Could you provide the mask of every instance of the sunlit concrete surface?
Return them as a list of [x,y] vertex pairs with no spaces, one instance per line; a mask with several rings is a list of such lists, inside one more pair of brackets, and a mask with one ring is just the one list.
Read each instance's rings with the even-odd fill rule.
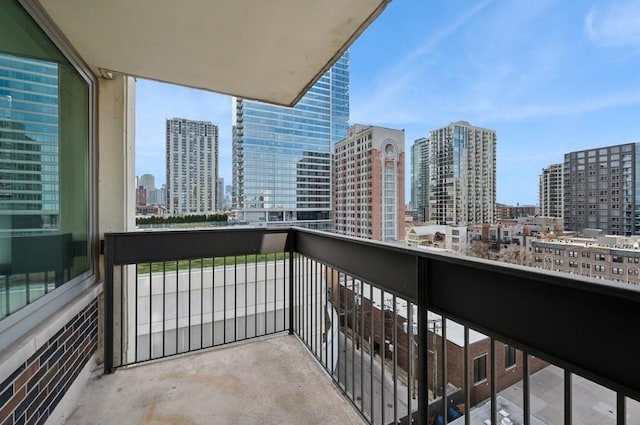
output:
[[147,425],[170,424],[180,425],[239,424],[363,424],[364,422],[352,406],[341,394],[321,367],[295,336],[279,335],[273,337],[263,338],[119,370],[111,375],[98,374],[89,382],[76,410],[67,421],[67,425],[104,424],[134,424]]

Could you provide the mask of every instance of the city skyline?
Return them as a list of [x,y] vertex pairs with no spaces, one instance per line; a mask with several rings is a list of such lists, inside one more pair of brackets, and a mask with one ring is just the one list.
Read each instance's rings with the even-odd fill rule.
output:
[[[559,9],[549,0],[534,3],[519,1],[509,2],[483,1],[471,8],[463,1],[424,3],[414,1],[390,3],[385,13],[351,46],[351,123],[360,122],[405,130],[408,150],[415,139],[428,136],[429,130],[460,120],[495,129],[498,135],[497,166],[497,201],[509,204],[538,204],[538,177],[543,168],[562,161],[564,153],[601,146],[640,141],[640,123],[637,118],[640,101],[640,76],[634,71],[640,63],[640,37],[632,19],[640,15],[640,5],[630,1],[593,1],[565,4]],[[220,176],[231,182],[231,97],[139,79],[137,87],[137,174],[149,173],[163,176],[163,120],[171,116],[184,116],[196,120],[209,120],[220,124]],[[410,201],[410,169],[408,164],[406,185],[406,202]]]

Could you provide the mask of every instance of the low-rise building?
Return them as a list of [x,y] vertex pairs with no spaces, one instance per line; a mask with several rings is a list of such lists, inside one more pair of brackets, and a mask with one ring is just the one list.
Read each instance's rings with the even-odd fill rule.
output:
[[567,237],[551,239],[540,239],[532,241],[529,253],[531,266],[538,268],[575,274],[637,285],[640,284],[640,236],[627,237],[607,235],[595,238],[579,237]]

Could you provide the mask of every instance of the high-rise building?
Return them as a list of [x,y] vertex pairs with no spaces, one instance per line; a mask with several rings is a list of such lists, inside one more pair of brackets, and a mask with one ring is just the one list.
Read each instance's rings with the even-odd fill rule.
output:
[[464,121],[459,121],[430,132],[429,141],[429,220],[436,224],[445,224],[459,226],[475,224],[490,223],[494,221],[496,198],[496,132],[493,130],[476,127]]
[[597,148],[567,153],[564,157],[563,179],[564,197],[564,221],[566,230],[582,231],[587,228],[600,229],[608,234],[617,235],[640,235],[640,196],[635,193],[640,187],[640,143],[628,143],[626,144]]
[[563,217],[564,200],[563,199],[564,190],[563,185],[563,164],[552,164],[542,170],[539,180],[539,197],[540,215],[548,217]]
[[329,230],[331,226],[331,156],[333,144],[345,138],[348,125],[349,111],[349,57],[347,52],[313,85],[293,108],[277,106],[238,98],[233,98],[233,185],[232,208],[238,211],[238,218],[243,221],[268,225],[287,225],[293,222],[299,226]]
[[429,197],[428,185],[429,147],[429,138],[418,138],[413,144],[411,150],[411,159],[412,163],[411,174],[411,202],[412,208],[416,210],[417,214],[417,221],[425,222],[428,215],[428,203]]
[[349,127],[347,137],[336,144],[333,165],[334,229],[336,233],[376,240],[387,241],[403,240],[405,215],[404,192],[405,155],[404,150],[404,131],[357,124]]
[[59,66],[54,62],[31,59],[0,53],[0,78],[4,84],[0,88],[0,236],[11,236],[11,234],[28,234],[54,231],[59,229],[60,213],[60,156],[59,101]]
[[140,186],[144,187],[147,191],[148,192],[155,189],[155,176],[150,174],[144,174],[139,177],[138,182],[138,186]]
[[217,206],[218,206],[217,210],[224,210],[225,208],[224,186],[224,178],[218,178],[217,183],[217,190],[218,202]]
[[218,148],[218,127],[208,121],[195,121],[179,118],[172,118],[166,120],[166,158],[167,211],[170,215],[183,214],[206,214],[217,210]]

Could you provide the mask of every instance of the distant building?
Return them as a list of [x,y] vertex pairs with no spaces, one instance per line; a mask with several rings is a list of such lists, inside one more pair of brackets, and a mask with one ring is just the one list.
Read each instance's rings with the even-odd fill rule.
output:
[[334,157],[333,184],[334,212],[333,228],[336,233],[381,241],[389,241],[404,240],[405,207],[404,198],[404,131],[356,124],[348,128],[347,137],[336,144]]
[[509,206],[509,218],[518,218],[522,217],[535,216],[540,214],[539,208],[534,205],[517,205],[515,206]]
[[164,184],[158,189],[154,189],[147,192],[147,198],[148,204],[155,205],[159,205],[166,206],[166,185]]
[[144,187],[148,193],[152,190],[156,190],[155,181],[155,176],[154,176],[150,174],[144,174],[138,178],[138,185]]
[[217,201],[218,209],[221,211],[225,209],[224,183],[224,179],[222,178],[218,178],[217,183],[217,189],[218,203]]
[[430,131],[429,142],[429,220],[435,224],[445,224],[457,226],[485,223],[492,223],[494,219],[496,198],[496,132],[493,130],[476,127],[464,121],[458,121],[436,130]]
[[145,188],[141,185],[136,188],[136,207],[144,206],[147,205],[147,192]]
[[413,144],[411,150],[411,159],[412,163],[411,174],[411,202],[412,208],[416,210],[415,221],[426,222],[428,215],[429,191],[428,189],[429,185],[429,138],[418,138]]
[[640,166],[640,143],[628,143],[619,145],[589,149],[565,154],[563,170],[564,206],[563,215],[566,230],[581,231],[586,228],[595,228],[612,235],[640,235],[640,199],[636,194],[640,188],[640,178],[636,171]]
[[553,164],[543,169],[539,179],[539,198],[540,214],[544,216],[553,217],[563,217],[564,198],[563,177],[563,164]]
[[170,215],[183,214],[206,214],[217,210],[218,150],[218,126],[208,121],[195,121],[179,118],[172,118],[166,120],[166,138],[167,210]]
[[456,252],[465,253],[467,244],[467,228],[463,226],[459,227],[444,225],[428,225],[424,226],[414,226],[407,231],[406,241],[411,245],[435,248],[440,248]]
[[494,220],[497,221],[504,219],[507,219],[512,218],[510,212],[510,207],[506,204],[500,203],[496,203]]
[[537,239],[531,242],[530,257],[531,266],[544,269],[609,280],[636,285],[640,285],[640,236],[628,237],[613,235],[594,237],[573,237]]

